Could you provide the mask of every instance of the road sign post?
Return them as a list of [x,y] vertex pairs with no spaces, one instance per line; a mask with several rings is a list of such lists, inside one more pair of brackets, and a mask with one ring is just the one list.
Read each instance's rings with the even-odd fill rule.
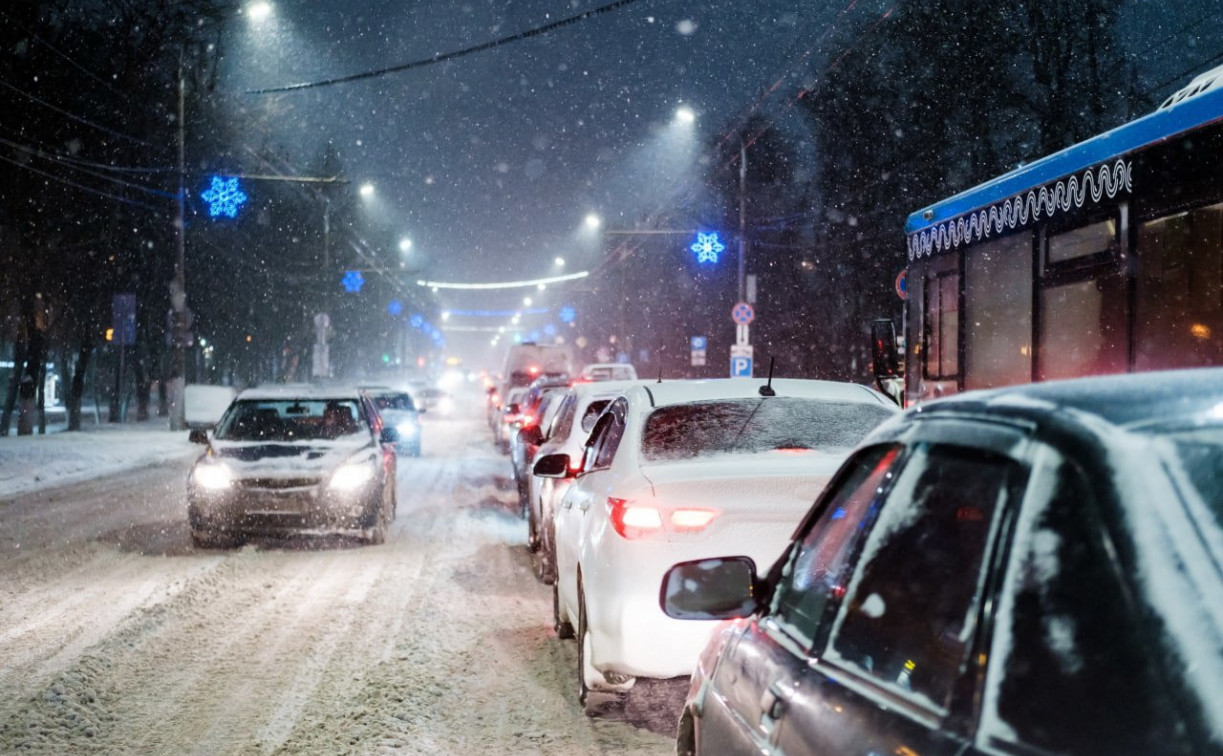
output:
[[753,347],[745,344],[737,344],[730,347],[730,377],[752,377],[753,373]]

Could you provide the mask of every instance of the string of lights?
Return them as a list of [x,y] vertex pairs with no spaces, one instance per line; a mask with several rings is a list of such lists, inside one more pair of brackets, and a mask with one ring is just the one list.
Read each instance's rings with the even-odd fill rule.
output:
[[402,64],[350,75],[277,87],[273,87],[247,91],[247,94],[266,94],[290,92],[369,79],[440,63],[492,49],[504,45],[543,35],[572,24],[633,4],[639,0],[616,0],[616,1],[580,14],[527,30],[523,32],[447,53],[438,53],[430,57]]
[[544,286],[551,284],[581,279],[590,275],[589,270],[576,273],[537,279],[521,281],[478,283],[445,282],[421,280],[416,280],[418,286],[434,289],[487,290],[500,289],[522,288]]

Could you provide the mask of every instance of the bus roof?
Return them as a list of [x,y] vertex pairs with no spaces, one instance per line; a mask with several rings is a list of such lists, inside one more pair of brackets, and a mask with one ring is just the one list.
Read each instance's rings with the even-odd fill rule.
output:
[[[1063,178],[1068,177],[1128,153],[1223,118],[1223,88],[1207,86],[1177,102],[1172,97],[1155,112],[1028,164],[911,214],[906,222],[905,231],[908,236],[928,232],[935,227]],[[910,259],[914,258],[914,243],[910,240]],[[926,256],[932,253],[929,245],[924,245]],[[1105,182],[1111,177],[1100,176]],[[1128,185],[1128,173],[1123,178]]]

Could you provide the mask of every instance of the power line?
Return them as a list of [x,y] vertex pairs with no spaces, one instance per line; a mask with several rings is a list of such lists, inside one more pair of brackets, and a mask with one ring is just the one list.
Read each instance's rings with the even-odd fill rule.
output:
[[247,91],[247,94],[266,94],[290,92],[380,77],[389,74],[432,65],[444,62],[549,33],[563,27],[633,4],[639,0],[618,0],[604,6],[523,32],[447,53],[438,53],[430,57],[394,66],[373,70],[351,75],[310,82]]
[[125,139],[142,145],[152,147],[152,143],[114,130],[64,110],[0,79],[0,85],[12,91],[71,119],[119,138]]
[[171,199],[177,195],[151,188],[145,185],[106,175],[68,162],[52,154],[2,138],[0,138],[0,143],[64,167],[70,170],[74,170],[96,178],[147,193]]
[[103,196],[136,207],[160,213],[162,209],[140,202],[122,197],[69,180],[0,155],[0,160],[10,163],[18,167],[38,174],[53,180],[93,194]]
[[121,96],[126,100],[130,98],[128,94],[116,88],[109,82],[102,78],[61,51],[49,42],[43,39],[23,25],[17,22],[8,14],[0,9],[0,15],[17,25],[33,39],[47,48],[87,76],[100,83],[112,92]]

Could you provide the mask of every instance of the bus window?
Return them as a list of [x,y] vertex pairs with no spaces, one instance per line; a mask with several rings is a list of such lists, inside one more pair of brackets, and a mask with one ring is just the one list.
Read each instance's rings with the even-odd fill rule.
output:
[[1136,371],[1214,365],[1223,363],[1223,203],[1209,206],[1148,221],[1139,226],[1137,246],[1138,267],[1134,332]]
[[1116,238],[1116,222],[1110,219],[1050,236],[1048,245],[1047,264],[1051,266],[1072,260],[1078,260],[1098,255],[1107,255],[1113,249]]
[[966,389],[999,387],[1031,382],[1032,376],[1032,298],[1033,258],[1032,233],[1026,231],[975,246],[965,252],[965,353],[964,380]]
[[959,321],[958,304],[959,274],[954,272],[930,275],[925,283],[926,303],[926,349],[925,372],[929,379],[954,379],[959,372],[958,359],[958,339]]

